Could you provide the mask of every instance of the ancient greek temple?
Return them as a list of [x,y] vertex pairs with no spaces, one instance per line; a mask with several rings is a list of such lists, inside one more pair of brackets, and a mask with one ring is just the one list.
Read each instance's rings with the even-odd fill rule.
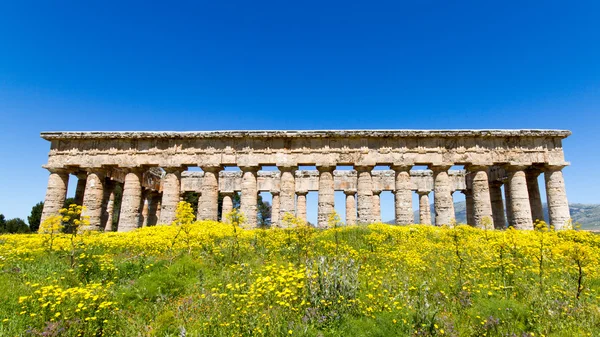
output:
[[[380,195],[381,191],[391,191],[394,197],[395,221],[398,225],[413,224],[413,192],[419,197],[419,223],[439,225],[452,224],[455,217],[453,193],[458,192],[465,194],[468,225],[484,228],[504,228],[508,225],[518,229],[532,229],[535,219],[544,219],[538,176],[543,173],[550,223],[557,229],[563,228],[570,218],[562,170],[569,163],[564,160],[562,140],[571,134],[567,130],[360,130],[340,131],[226,131],[204,132],[45,132],[40,135],[51,143],[48,162],[44,167],[50,172],[42,219],[58,213],[65,201],[70,175],[78,177],[74,200],[86,207],[85,213],[90,219],[91,229],[129,231],[139,227],[170,223],[174,220],[176,207],[185,191],[199,192],[198,219],[217,220],[233,208],[232,195],[240,192],[240,209],[247,218],[246,226],[251,228],[257,225],[257,199],[260,192],[272,193],[271,226],[280,226],[284,213],[289,212],[306,219],[306,194],[312,191],[318,192],[318,227],[326,226],[329,215],[334,211],[334,191],[343,191],[346,197],[345,208],[347,224],[381,222]],[[116,185],[122,189],[117,229],[112,225]],[[434,214],[430,214],[430,198],[433,198]],[[387,166],[389,170],[374,170],[375,166]],[[312,170],[298,170],[305,166],[316,167]],[[238,171],[225,170],[226,167],[239,167]],[[277,170],[263,171],[268,166]],[[336,169],[351,166],[351,170]],[[461,165],[459,170],[449,169]]]

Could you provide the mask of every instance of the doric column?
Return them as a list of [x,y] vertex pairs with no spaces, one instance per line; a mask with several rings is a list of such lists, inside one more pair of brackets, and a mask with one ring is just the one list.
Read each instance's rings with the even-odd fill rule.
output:
[[162,197],[161,196],[157,191],[153,191],[149,193],[148,200],[148,215],[147,226],[155,226],[158,222],[158,213],[160,209],[161,204],[160,201]]
[[279,227],[280,205],[280,195],[279,191],[273,191],[271,192],[272,196],[271,218],[271,226],[275,227]]
[[104,185],[106,173],[103,169],[89,169],[87,176],[87,180],[85,186],[85,191],[83,201],[84,210],[82,212],[82,216],[86,216],[89,217],[90,226],[86,228],[81,228],[87,230],[97,230],[101,228],[102,222],[103,201],[105,194],[104,189]]
[[225,223],[226,221],[227,223],[227,214],[233,211],[233,202],[232,197],[235,192],[222,192],[223,199],[222,200],[222,217],[221,221]]
[[526,176],[529,199],[531,209],[531,213],[533,221],[539,220],[544,221],[544,215],[541,197],[539,187],[538,178],[541,171],[534,168],[530,168],[525,171]]
[[41,222],[51,216],[58,215],[61,208],[63,208],[67,192],[69,174],[67,170],[63,169],[48,169],[50,173],[48,180],[48,184],[44,202],[44,205],[41,218]]
[[108,232],[113,231],[113,219],[114,213],[115,193],[115,189],[117,185],[117,181],[108,180],[105,182],[104,195],[104,200],[105,206],[103,206],[104,211],[103,212],[103,218],[101,228]]
[[87,173],[85,172],[78,172],[76,175],[78,179],[75,194],[74,200],[77,205],[83,205],[83,201],[85,192],[87,177]]
[[355,196],[357,191],[349,190],[344,191],[344,192],[346,196],[346,224],[349,225],[355,225],[357,217],[356,200]]
[[141,227],[147,227],[148,225],[148,221],[151,195],[151,191],[147,190],[143,190],[142,196],[141,217]]
[[431,219],[431,216],[429,196],[430,191],[418,191],[419,199],[419,223],[422,224],[432,225]]
[[123,189],[121,207],[118,226],[118,232],[125,232],[133,230],[140,226],[140,208],[142,197],[142,184],[141,186],[142,173],[142,169],[132,169],[126,174]]
[[295,175],[296,167],[288,166],[286,167],[278,167],[281,172],[280,189],[280,212],[279,221],[282,222],[284,215],[288,212],[295,215]]
[[[307,221],[307,217],[306,202],[307,191],[297,191],[296,193],[297,197],[296,202],[297,212],[296,216],[302,220],[306,222]],[[325,227],[322,227],[319,223],[319,227],[323,228]]]
[[245,226],[247,228],[256,228],[257,224],[257,201],[258,197],[257,180],[257,172],[260,168],[257,166],[240,167],[243,173],[242,176],[242,188],[240,202],[240,210],[245,216],[247,220]]
[[533,229],[533,222],[531,214],[531,210],[525,172],[525,166],[509,166],[506,170],[508,175],[510,190],[510,196],[512,215],[512,222],[510,225],[517,229]]
[[473,212],[473,225],[476,227],[486,229],[493,229],[493,217],[490,194],[489,188],[488,167],[484,166],[472,165],[467,168],[472,175]]
[[375,223],[380,223],[381,221],[381,203],[380,198],[381,190],[374,190],[373,193],[373,197],[372,201],[373,205],[373,212],[372,217],[373,215],[372,221]]
[[[318,216],[317,227],[322,228],[326,228],[328,224],[328,219],[330,215],[334,210],[334,183],[333,172],[336,166],[317,166],[319,173],[318,207]],[[304,219],[306,218],[306,214],[304,214]],[[303,212],[306,213],[306,208]]]
[[469,225],[474,226],[475,221],[474,220],[474,202],[472,189],[466,189],[461,191],[465,196],[465,207],[466,223]]
[[163,179],[163,190],[161,206],[161,215],[159,223],[163,225],[170,225],[175,220],[177,205],[180,200],[181,188],[180,183],[181,177],[181,173],[184,169],[181,167],[163,167],[166,173]]
[[494,222],[494,228],[499,229],[505,228],[506,221],[505,214],[504,205],[501,186],[502,186],[502,182],[489,182],[490,196],[493,216]]
[[412,204],[412,196],[410,172],[411,166],[392,166],[392,168],[395,172],[395,212],[396,224],[405,225],[412,224],[414,221],[414,216]]
[[435,221],[436,226],[450,225],[455,218],[452,194],[448,172],[449,166],[430,166],[429,168],[433,171],[434,189],[434,199]]
[[550,224],[557,230],[563,229],[566,223],[571,219],[562,170],[563,166],[547,166],[545,169],[545,180]]
[[354,166],[358,173],[357,193],[358,209],[358,222],[362,224],[371,223],[373,222],[373,188],[371,172],[373,168],[372,166]]
[[219,185],[218,181],[219,177],[219,173],[223,167],[216,165],[212,166],[200,166],[204,172],[202,183],[202,193],[199,198],[198,207],[198,212],[197,216],[198,220],[211,220],[218,221],[218,202],[219,190],[218,192]]
[[512,204],[510,196],[510,180],[507,178],[504,183],[504,191],[505,201],[506,217],[508,225],[508,226],[512,226],[513,218],[512,208]]

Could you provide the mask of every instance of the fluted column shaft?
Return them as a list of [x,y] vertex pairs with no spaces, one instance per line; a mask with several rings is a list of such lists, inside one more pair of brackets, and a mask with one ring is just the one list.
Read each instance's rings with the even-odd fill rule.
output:
[[487,229],[493,229],[493,215],[489,187],[488,170],[488,166],[471,166],[467,169],[473,174],[472,186],[473,200],[473,224],[475,227]]
[[511,225],[516,229],[533,229],[533,223],[529,199],[529,195],[527,187],[526,175],[524,171],[525,167],[518,166],[514,166],[507,169],[510,188],[510,198],[512,214],[512,221]]
[[83,201],[86,187],[87,177],[87,173],[85,172],[80,172],[76,175],[78,179],[75,194],[74,200],[77,205],[83,205]]
[[490,197],[494,222],[494,228],[499,229],[504,229],[506,222],[504,206],[501,185],[503,185],[499,182],[494,182],[489,184],[490,193]]
[[541,171],[534,169],[529,169],[525,171],[526,175],[527,185],[528,192],[532,218],[534,222],[538,220],[544,221],[544,215],[541,197],[539,187],[538,178]]
[[[335,200],[334,193],[334,183],[333,172],[335,168],[334,166],[321,166],[317,168],[319,172],[318,208],[318,217],[317,226],[320,228],[326,228],[328,223],[328,219],[331,213],[333,213]],[[304,201],[306,201],[305,196],[304,194]],[[306,213],[306,209],[304,209],[304,213]],[[304,218],[306,218],[306,214],[304,214]]]
[[[296,202],[297,212],[297,217],[306,222],[307,220],[306,198],[308,192],[304,191],[298,191],[300,192],[296,192],[297,196]],[[323,228],[325,227],[321,227],[321,224],[319,224],[319,227]]]
[[67,192],[69,175],[68,171],[61,169],[49,169],[50,173],[48,180],[48,184],[44,202],[44,205],[41,218],[41,222],[51,216],[58,215],[61,208],[63,208]]
[[233,211],[233,202],[232,198],[234,192],[223,192],[222,195],[223,195],[222,204],[222,217],[221,221],[223,222],[227,222],[227,214]]
[[344,191],[344,192],[346,196],[346,224],[349,225],[355,225],[356,223],[357,216],[356,201],[355,194],[356,196],[356,191]]
[[177,205],[180,200],[181,188],[180,184],[182,168],[180,167],[169,167],[163,168],[166,172],[166,173],[163,179],[163,189],[160,218],[159,223],[163,225],[170,225],[175,220]]
[[115,189],[118,183],[114,181],[110,181],[105,184],[105,194],[106,206],[104,207],[105,211],[105,214],[103,218],[103,223],[101,227],[108,232],[113,231],[113,218],[114,214],[115,194]]
[[87,227],[81,229],[88,230],[96,230],[101,228],[103,199],[105,195],[104,188],[105,172],[102,170],[90,170],[87,176],[87,180],[85,186],[85,191],[83,199],[83,204],[84,208],[81,215],[88,218],[90,225]]
[[506,217],[508,225],[508,226],[512,226],[513,218],[512,208],[512,204],[510,196],[510,179],[507,178],[505,182],[504,183],[504,193],[505,199]]
[[379,190],[375,190],[377,191],[373,191],[373,215],[372,221],[375,223],[380,223],[381,221],[381,204],[380,197],[381,191]]
[[430,205],[429,196],[430,191],[421,191],[417,192],[419,196],[419,223],[422,224],[426,224],[430,225],[432,224],[431,217]]
[[433,171],[434,189],[434,199],[435,221],[436,226],[450,225],[455,218],[452,194],[448,172],[449,166],[432,166],[429,168]]
[[274,228],[275,227],[279,226],[280,206],[280,196],[279,192],[271,192],[272,196],[271,217],[271,224]]
[[358,222],[364,224],[373,222],[373,188],[371,172],[373,168],[372,166],[356,166],[355,168],[358,173],[357,193],[358,209]]
[[242,176],[242,188],[240,202],[240,211],[245,215],[246,219],[245,228],[256,228],[257,224],[257,202],[258,198],[257,181],[257,172],[259,167],[251,166],[253,167],[240,167],[243,173]]
[[202,183],[202,193],[199,198],[198,207],[198,213],[197,218],[200,220],[211,220],[218,221],[218,198],[219,194],[218,190],[219,186],[219,173],[223,168],[220,166],[203,166],[201,167],[204,172]]
[[148,201],[148,215],[147,226],[155,226],[158,222],[158,212],[161,206],[160,202],[161,198],[161,196],[158,192],[154,191],[149,194]]
[[469,225],[474,226],[475,223],[474,218],[474,202],[472,189],[467,189],[462,191],[461,191],[465,196],[465,207],[466,223]]
[[147,190],[144,190],[142,194],[141,218],[141,227],[145,227],[148,226],[149,215],[151,198],[151,191]]
[[278,167],[281,172],[280,189],[280,212],[279,219],[280,223],[283,220],[285,213],[295,214],[295,173],[296,167]]
[[411,187],[410,166],[393,166],[392,168],[395,172],[395,212],[396,224],[405,225],[414,223],[414,216],[412,204],[412,192]]
[[546,168],[545,173],[545,180],[550,223],[557,230],[563,229],[567,223],[571,218],[566,192],[563,174],[562,173],[562,166],[558,167],[553,167],[551,166]]
[[142,171],[134,169],[126,174],[123,189],[122,199],[118,227],[118,232],[125,232],[133,230],[139,227],[140,223],[140,208],[142,197],[142,187],[141,183],[142,175]]

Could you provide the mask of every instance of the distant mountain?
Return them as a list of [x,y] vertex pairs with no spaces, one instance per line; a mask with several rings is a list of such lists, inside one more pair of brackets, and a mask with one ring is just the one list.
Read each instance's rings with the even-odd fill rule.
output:
[[[569,205],[572,219],[573,219],[573,224],[579,223],[582,229],[589,230],[600,230],[600,204],[586,204],[574,203]],[[466,203],[463,201],[454,203],[456,218],[457,222],[462,223],[466,223]],[[548,223],[548,213],[547,206],[545,203],[543,207],[546,220]],[[418,223],[419,217],[418,210],[414,212],[415,223]],[[432,203],[431,210],[432,218],[434,218],[434,207]],[[387,223],[394,223],[394,219],[386,222]]]

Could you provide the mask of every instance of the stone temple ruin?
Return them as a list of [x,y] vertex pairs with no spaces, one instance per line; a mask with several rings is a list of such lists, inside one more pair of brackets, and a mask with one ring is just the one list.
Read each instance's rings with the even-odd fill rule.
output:
[[[218,196],[223,195],[222,214],[232,210],[232,195],[240,191],[240,209],[247,217],[246,227],[255,227],[257,222],[257,197],[260,192],[272,192],[272,226],[278,226],[287,211],[306,219],[306,196],[309,191],[318,191],[318,227],[326,226],[328,217],[334,209],[334,191],[343,191],[346,196],[346,219],[348,224],[381,222],[379,194],[383,191],[392,191],[395,201],[395,222],[401,225],[413,223],[412,192],[419,194],[419,223],[431,224],[430,193],[434,198],[435,225],[451,224],[455,216],[452,194],[457,191],[465,194],[468,224],[478,227],[504,228],[506,223],[518,229],[532,229],[535,219],[544,219],[538,176],[544,174],[550,222],[557,229],[563,228],[570,218],[562,170],[566,165],[561,140],[571,135],[568,130],[440,130],[432,131],[403,130],[341,131],[226,131],[204,132],[43,132],[40,137],[52,142],[48,162],[44,167],[50,172],[42,219],[58,213],[66,198],[69,175],[78,176],[75,200],[86,207],[85,214],[90,217],[91,229],[111,230],[114,207],[114,188],[118,183],[123,190],[117,231],[129,231],[139,227],[170,223],[174,220],[176,207],[185,191],[200,192],[197,219],[218,220]],[[262,166],[276,166],[278,171],[261,171]],[[316,170],[298,170],[298,166],[316,166]],[[238,166],[241,171],[224,171],[224,167]],[[336,170],[336,166],[353,166],[354,170]],[[372,170],[376,166],[388,166],[390,170]],[[192,166],[200,167],[203,171],[185,171]],[[455,165],[464,166],[464,170],[448,170]],[[428,170],[411,170],[415,166],[426,166]]]

